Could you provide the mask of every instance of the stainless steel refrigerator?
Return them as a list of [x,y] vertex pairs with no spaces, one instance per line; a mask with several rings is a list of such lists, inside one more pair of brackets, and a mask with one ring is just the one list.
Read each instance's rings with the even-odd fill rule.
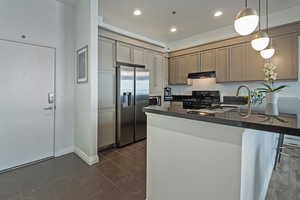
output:
[[149,91],[149,72],[145,68],[145,66],[117,62],[117,68],[116,89],[117,93],[116,98],[116,107],[117,112],[116,119],[116,133],[117,146],[121,147],[146,138],[146,116],[144,112],[143,113],[143,108],[148,105]]

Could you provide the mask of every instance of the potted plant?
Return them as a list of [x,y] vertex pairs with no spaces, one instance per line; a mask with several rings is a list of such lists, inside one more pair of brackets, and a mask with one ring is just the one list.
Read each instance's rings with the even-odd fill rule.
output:
[[278,93],[283,89],[287,87],[286,85],[282,85],[277,87],[276,88],[274,83],[277,79],[278,74],[276,71],[277,67],[273,64],[270,62],[266,62],[263,69],[265,76],[265,83],[263,83],[263,86],[265,86],[261,88],[257,88],[257,91],[260,93],[264,93],[265,95],[266,103],[275,104],[277,104],[278,100]]
[[254,91],[257,93],[262,97],[262,100],[266,99],[266,112],[267,114],[271,114],[278,115],[278,105],[277,107],[278,99],[278,93],[283,89],[287,87],[286,85],[277,86],[276,87],[274,82],[277,80],[278,73],[276,71],[277,67],[273,64],[271,62],[267,62],[264,66],[263,70],[265,77],[263,85],[265,87],[258,88]]

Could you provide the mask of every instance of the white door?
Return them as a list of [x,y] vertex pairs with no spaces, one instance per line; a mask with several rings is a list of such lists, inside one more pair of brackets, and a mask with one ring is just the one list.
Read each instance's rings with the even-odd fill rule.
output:
[[46,158],[54,156],[54,103],[49,102],[48,97],[48,93],[54,93],[54,74],[55,50],[50,48],[35,46],[0,40],[0,171]]

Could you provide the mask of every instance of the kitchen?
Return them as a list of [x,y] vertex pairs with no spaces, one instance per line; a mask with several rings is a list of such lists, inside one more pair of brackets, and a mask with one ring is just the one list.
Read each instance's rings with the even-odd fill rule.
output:
[[0,141],[0,199],[106,199],[111,200],[228,199],[258,200],[269,199],[299,199],[300,183],[300,132],[300,100],[299,68],[300,2],[296,0],[232,0],[228,1],[206,0],[202,1],[154,0],[113,1],[109,0],[29,0],[25,2],[17,0],[3,0],[0,4],[0,15],[2,30],[0,34],[1,70],[0,74],[2,97],[0,101],[1,118]]
[[[290,86],[280,91],[279,112],[290,113],[291,116],[279,115],[277,108],[271,108],[270,115],[277,115],[289,124],[282,123],[275,128],[265,127],[266,116],[255,113],[265,113],[265,103],[247,106],[249,99],[254,97],[253,89],[262,87],[265,77],[263,69],[267,59],[263,58],[252,46],[253,35],[238,36],[231,27],[209,32],[171,43],[167,54],[163,55],[165,65],[151,65],[148,61],[148,47],[141,53],[134,49],[136,45],[131,46],[131,51],[127,50],[127,59],[117,57],[122,54],[116,46],[117,61],[124,61],[136,64],[146,65],[150,72],[156,74],[160,69],[158,93],[151,94],[151,88],[155,83],[156,77],[150,80],[150,96],[160,96],[162,106],[152,106],[145,108],[147,115],[147,152],[147,199],[181,199],[187,196],[194,199],[201,195],[205,199],[266,199],[269,183],[273,170],[279,166],[277,158],[285,154],[281,151],[282,147],[276,145],[279,138],[285,137],[284,145],[299,145],[298,134],[298,112],[299,98],[297,94],[299,90],[298,82],[299,66],[299,21],[281,24],[275,21],[283,14],[276,13],[268,17],[266,1],[260,1],[264,15],[261,23],[264,29],[268,26],[267,17],[272,21],[272,26],[266,30],[275,48],[275,53],[270,60],[276,67],[276,81],[278,86],[285,84]],[[218,126],[211,123],[202,123],[197,127],[195,120],[219,123],[227,126]],[[177,25],[170,28],[170,35],[182,30]],[[240,95],[236,93],[240,85],[247,85],[252,92],[240,88]],[[216,152],[214,151],[220,143],[231,144]],[[173,10],[168,17],[178,18],[179,12]],[[219,177],[208,184],[208,177]],[[225,186],[227,179],[233,179],[231,185]],[[103,28],[105,33],[110,27],[104,23]],[[241,117],[236,111],[240,106],[244,108],[240,112]],[[126,22],[129,27],[136,28],[133,23]],[[275,126],[276,122],[271,119],[270,126]],[[241,128],[226,129],[229,125]],[[209,141],[196,143],[201,138]],[[221,129],[226,134],[224,138],[220,134]],[[262,163],[256,162],[256,159],[266,160]],[[241,148],[230,151],[226,148],[237,148]],[[287,104],[296,105],[292,109]],[[252,179],[260,175],[262,179]],[[202,189],[198,189],[197,185],[203,185]],[[256,124],[255,119],[263,124]],[[254,5],[259,3],[248,1]],[[210,137],[204,134],[210,132]],[[171,166],[178,166],[177,170]],[[217,189],[219,193],[212,193]],[[198,172],[199,168],[204,174]],[[207,177],[201,181],[202,176]],[[213,20],[219,20],[215,16]],[[249,188],[245,188],[245,183]],[[200,159],[191,159],[196,157]]]

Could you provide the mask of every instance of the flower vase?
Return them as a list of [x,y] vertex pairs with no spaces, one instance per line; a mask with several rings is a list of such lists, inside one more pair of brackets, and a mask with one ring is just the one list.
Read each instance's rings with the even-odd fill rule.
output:
[[278,106],[278,97],[279,99],[278,93],[274,92],[270,93],[267,93],[266,96],[266,106],[265,113],[268,115],[278,116],[279,115]]

